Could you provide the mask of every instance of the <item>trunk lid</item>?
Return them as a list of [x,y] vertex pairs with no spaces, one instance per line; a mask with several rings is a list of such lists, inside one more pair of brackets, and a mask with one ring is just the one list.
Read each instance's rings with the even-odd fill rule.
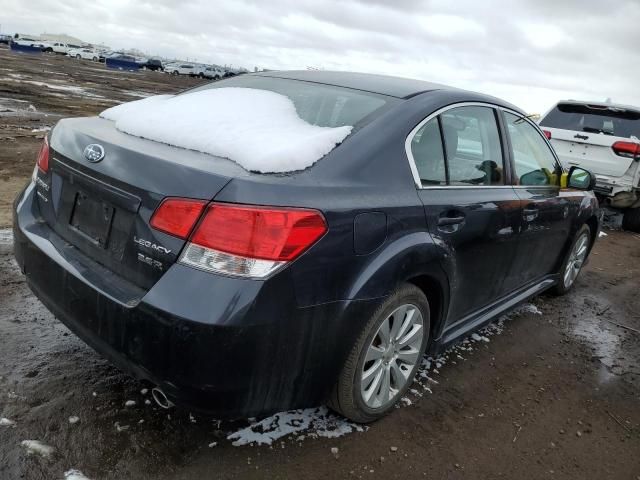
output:
[[[177,259],[185,240],[152,229],[149,224],[152,214],[165,197],[178,197],[211,200],[232,178],[248,174],[240,166],[228,160],[139,138],[117,131],[111,121],[98,118],[83,118],[61,120],[52,132],[50,162],[46,180],[50,186],[49,200],[38,197],[41,212],[47,223],[58,235],[92,259],[127,280],[145,289],[150,288]],[[86,158],[84,151],[88,145],[100,145],[104,151],[104,157],[95,163]]]

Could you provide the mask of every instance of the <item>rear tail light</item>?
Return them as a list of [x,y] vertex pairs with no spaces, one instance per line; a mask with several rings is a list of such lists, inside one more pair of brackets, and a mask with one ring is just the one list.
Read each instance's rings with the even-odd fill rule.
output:
[[213,203],[208,206],[201,220],[192,234],[189,241],[180,258],[181,263],[203,270],[242,277],[265,278],[297,258],[315,243],[327,230],[326,222],[319,211],[305,209],[266,207]]
[[631,142],[621,141],[613,143],[612,148],[617,155],[628,158],[640,158],[640,144]]
[[45,134],[44,140],[39,151],[37,158],[37,166],[43,173],[47,173],[49,168],[49,160],[50,152],[48,140],[47,136]]
[[199,219],[207,201],[199,200],[176,198],[166,198],[160,205],[154,213],[149,224],[155,229],[174,236],[184,239],[188,237],[198,219]]
[[542,130],[543,133],[548,140],[551,140],[552,136],[551,132],[547,130]]

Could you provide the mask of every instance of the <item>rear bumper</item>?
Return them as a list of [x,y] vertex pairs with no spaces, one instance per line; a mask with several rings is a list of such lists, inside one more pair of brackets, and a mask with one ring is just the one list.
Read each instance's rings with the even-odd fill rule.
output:
[[16,200],[14,220],[14,243],[15,255],[31,289],[52,313],[78,336],[122,370],[158,385],[176,403],[223,417],[250,416],[317,404],[325,400],[363,322],[377,305],[378,301],[337,301],[311,307],[297,308],[291,279],[285,271],[265,282],[216,276],[180,265],[173,265],[149,291],[145,292],[107,271],[60,238],[39,217],[39,210],[31,184]]

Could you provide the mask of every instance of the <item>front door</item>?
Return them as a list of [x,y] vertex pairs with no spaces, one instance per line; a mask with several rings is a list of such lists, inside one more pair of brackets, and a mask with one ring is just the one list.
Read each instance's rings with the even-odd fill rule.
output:
[[522,284],[534,282],[549,274],[555,273],[569,237],[573,205],[568,197],[560,194],[561,168],[543,135],[528,119],[508,112],[504,112],[505,123],[510,142],[516,179],[518,184],[515,189],[522,203],[522,222],[519,251],[515,264],[516,283]]

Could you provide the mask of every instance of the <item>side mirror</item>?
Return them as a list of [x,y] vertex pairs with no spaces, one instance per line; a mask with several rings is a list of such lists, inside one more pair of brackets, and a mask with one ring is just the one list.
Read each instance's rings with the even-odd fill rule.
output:
[[587,170],[577,166],[572,166],[569,171],[568,176],[567,185],[569,188],[573,188],[583,190],[592,190],[595,186],[596,180],[594,175],[593,175]]

